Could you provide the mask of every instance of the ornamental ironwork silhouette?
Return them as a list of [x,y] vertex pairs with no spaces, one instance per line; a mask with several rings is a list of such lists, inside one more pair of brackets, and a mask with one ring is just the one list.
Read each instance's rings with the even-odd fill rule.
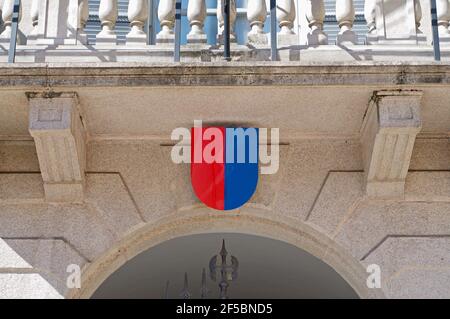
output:
[[[211,280],[218,283],[219,293],[219,299],[228,299],[228,289],[231,283],[236,281],[238,277],[239,262],[237,258],[231,254],[229,259],[229,255],[225,245],[225,240],[222,240],[222,246],[219,254],[212,257],[209,262],[209,272]],[[193,296],[189,288],[188,274],[185,271],[183,287],[178,296],[183,299],[191,299]],[[204,299],[208,298],[209,291],[207,287],[207,277],[205,268],[203,268],[201,278],[200,298]],[[165,289],[164,298],[169,300],[169,281],[167,281]]]

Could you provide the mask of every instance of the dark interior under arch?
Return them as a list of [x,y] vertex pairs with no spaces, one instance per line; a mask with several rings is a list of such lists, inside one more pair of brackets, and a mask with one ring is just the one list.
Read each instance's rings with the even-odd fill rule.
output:
[[[358,298],[357,294],[341,276],[327,264],[303,250],[284,242],[258,236],[233,233],[212,233],[186,236],[173,239],[160,244],[140,254],[128,262],[115,272],[97,289],[92,298],[161,298],[180,299],[188,297],[193,298],[202,298],[214,299],[220,297],[219,283],[221,278],[220,265],[220,255],[216,264],[216,281],[212,279],[209,263],[212,257],[220,252],[223,238],[228,253],[226,264],[230,266],[226,276],[227,280],[233,277],[231,255],[237,258],[237,277],[229,281],[227,298]],[[185,289],[185,274],[187,274],[187,289]],[[205,278],[201,278],[203,269],[205,269]]]

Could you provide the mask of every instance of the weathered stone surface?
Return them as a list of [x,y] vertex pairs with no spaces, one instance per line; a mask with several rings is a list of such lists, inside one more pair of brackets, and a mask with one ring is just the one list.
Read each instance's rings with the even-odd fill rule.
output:
[[409,201],[425,201],[429,202],[440,201],[446,201],[450,202],[450,171],[438,171],[434,172],[426,171],[415,171],[413,172],[409,172],[406,179],[405,192],[405,199]]
[[[20,275],[24,270],[35,273],[41,277],[49,286],[54,288],[63,297],[66,293],[68,288],[66,283],[68,275],[67,269],[69,265],[75,265],[81,268],[86,265],[86,261],[73,246],[63,239],[59,238],[27,239],[29,238],[7,238],[5,239],[0,239],[2,243],[2,253],[14,252],[16,258],[22,258],[23,261],[12,265],[9,263],[5,265],[0,263],[0,276],[5,269],[12,274]],[[12,257],[10,261],[15,260]]]
[[14,201],[18,202],[30,200],[43,200],[44,196],[44,190],[42,178],[39,173],[27,173],[19,174],[9,173],[0,174],[0,200],[9,201]]
[[134,200],[133,196],[130,192],[127,185],[119,173],[105,174],[88,174],[86,186],[86,201],[94,207],[104,223],[115,232],[118,238],[122,237],[140,224],[144,222],[142,218],[141,213]]
[[360,150],[360,144],[356,141],[326,141],[315,140],[311,141],[303,141],[290,144],[290,152],[287,160],[288,164],[273,207],[273,210],[282,214],[298,218],[304,220],[308,215],[327,175],[330,170],[342,171],[362,170]]
[[448,213],[450,206],[450,202],[414,202],[392,201],[365,201],[359,205],[357,209],[347,221],[340,229],[335,238],[338,243],[347,248],[352,255],[359,259],[363,259],[380,243],[389,235],[401,236],[414,235],[420,236],[437,235],[449,235],[448,226],[450,222],[450,217]]
[[[140,212],[127,188],[119,174],[88,174],[86,182],[86,189],[87,203],[83,205],[48,205],[44,204],[43,183],[38,173],[30,174],[0,174],[1,185],[7,189],[0,195],[0,206],[3,206],[1,217],[6,223],[0,230],[0,237],[32,237],[41,238],[41,236],[50,237],[64,237],[76,247],[86,247],[86,256],[90,259],[98,253],[97,247],[102,247],[115,238],[119,238],[143,222]],[[90,241],[89,236],[93,231],[104,238],[100,242]],[[23,227],[16,227],[20,222],[20,218],[24,218]],[[25,221],[30,221],[34,226],[27,225]],[[14,215],[13,211],[17,212],[17,216]]]
[[[134,198],[146,221],[153,220],[174,211],[179,207],[191,202],[194,198],[191,192],[189,175],[190,167],[172,163],[170,156],[171,147],[162,146],[158,143],[148,141],[141,143],[129,143],[121,141],[106,143],[89,143],[88,148],[88,171],[100,171],[119,172],[127,183],[127,187]],[[133,165],[129,165],[132,158]]]
[[[450,234],[442,236],[413,236],[396,236],[388,237],[376,247],[374,251],[364,259],[364,265],[375,264],[380,265],[381,273],[381,283],[387,297],[392,298],[450,298],[450,293],[447,288],[450,277]],[[415,289],[419,284],[423,289]]]
[[[72,245],[88,260],[92,260],[108,247],[111,243],[115,241],[115,235],[113,230],[108,228],[103,221],[96,210],[82,205],[71,205],[67,204],[63,205],[43,204],[18,204],[0,203],[2,226],[0,229],[0,238],[48,238],[63,237]],[[94,233],[96,240],[93,240]]]
[[4,240],[0,238],[0,269],[11,268],[23,268],[21,269],[27,268],[32,269],[33,267],[30,262],[25,259],[25,256],[21,255]]
[[437,138],[435,139],[416,139],[411,159],[410,170],[428,170],[432,171],[433,170],[450,171],[450,161],[448,160],[450,157],[450,139],[446,138]]
[[248,43],[251,45],[259,46],[263,45],[267,45],[269,41],[268,38],[269,35],[264,33],[253,33],[249,32],[248,35]]
[[0,274],[0,291],[0,298],[5,299],[60,299],[64,297],[61,294],[39,274],[31,273],[33,274],[13,274],[9,273],[5,274]]
[[329,173],[316,199],[307,221],[319,227],[332,238],[341,225],[345,223],[347,218],[351,218],[351,215],[358,205],[364,196],[363,189],[363,172],[333,172]]

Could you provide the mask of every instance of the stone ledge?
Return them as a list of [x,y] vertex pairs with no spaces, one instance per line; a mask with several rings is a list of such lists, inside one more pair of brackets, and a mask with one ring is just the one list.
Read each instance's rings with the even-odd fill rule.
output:
[[[63,62],[67,61],[74,62],[129,62],[133,61],[148,62],[173,62],[174,44],[152,45],[109,45],[104,43],[99,45],[59,45],[55,46],[37,45],[18,45],[16,53],[17,62]],[[285,62],[292,62],[301,61],[317,63],[327,63],[331,60],[344,62],[373,61],[434,61],[433,49],[431,45],[418,45],[414,44],[406,45],[385,44],[369,45],[360,45],[347,42],[339,45],[323,45],[315,46],[283,44],[284,40],[279,38],[278,49],[278,59]],[[223,46],[203,44],[197,45],[188,44],[181,46],[181,62],[219,62],[223,60]],[[233,43],[231,49],[231,57],[233,61],[270,61],[270,45],[259,45],[255,46],[251,44],[243,45]],[[7,61],[7,52],[10,44],[0,44],[0,61]],[[450,60],[450,46],[441,46],[441,57],[443,61]]]
[[320,64],[294,62],[290,63],[280,62],[223,62],[214,64],[201,62],[195,63],[160,63],[104,62],[102,63],[32,63],[0,64],[0,90],[15,87],[79,86],[84,87],[128,86],[252,86],[259,85],[263,86],[278,85],[290,86],[333,85],[374,85],[378,86],[389,85],[450,85],[450,63],[412,63],[348,62]]

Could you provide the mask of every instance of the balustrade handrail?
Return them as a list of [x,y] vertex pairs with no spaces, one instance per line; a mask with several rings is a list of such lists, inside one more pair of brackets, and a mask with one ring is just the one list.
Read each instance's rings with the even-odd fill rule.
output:
[[[217,40],[223,47],[225,60],[231,60],[230,43],[235,41],[234,26],[237,14],[246,14],[250,27],[247,37],[247,43],[253,47],[266,46],[270,44],[272,61],[278,60],[278,45],[289,46],[299,44],[299,35],[294,32],[294,21],[298,22],[302,30],[309,29],[306,34],[302,33],[303,40],[307,46],[316,46],[328,44],[328,37],[324,29],[324,22],[331,18],[325,14],[324,0],[305,0],[306,7],[297,12],[294,0],[270,0],[270,9],[266,9],[266,0],[249,0],[246,10],[236,7],[235,0],[218,0],[216,13],[219,25],[219,32]],[[450,44],[450,0],[430,0],[432,37],[427,38],[419,28],[422,20],[421,2],[417,0],[405,0],[408,9],[400,11],[404,16],[401,21],[392,21],[393,17],[398,20],[397,15],[391,14],[389,5],[381,5],[384,0],[365,0],[364,14],[369,30],[364,44],[428,44],[432,43],[435,61],[440,61],[440,40]],[[67,8],[57,0],[31,0],[31,8],[27,18],[31,18],[33,30],[27,37],[27,44],[45,45],[54,44],[87,44],[87,35],[84,29],[89,18],[88,0],[68,0]],[[181,15],[186,14],[190,25],[187,43],[206,43],[207,39],[203,29],[206,16],[213,13],[214,9],[207,9],[205,0],[189,0],[187,9],[181,8],[181,0],[160,0],[158,7],[158,18],[162,29],[156,37],[156,44],[174,44],[174,62],[180,62],[181,38]],[[126,38],[126,45],[133,46],[148,45],[148,36],[143,28],[149,17],[148,0],[128,0],[128,20],[131,29]],[[8,62],[14,63],[17,43],[18,24],[22,16],[20,0],[3,0],[2,16],[5,28],[0,35],[0,42],[9,41]],[[335,17],[339,27],[336,45],[358,44],[358,39],[353,27],[356,17],[353,0],[336,0]],[[117,44],[116,23],[118,19],[117,0],[100,0],[98,19],[100,20],[102,29],[96,36],[97,46]],[[66,10],[69,14],[67,26],[48,18],[55,13],[48,10]],[[268,15],[270,20],[270,34],[264,33],[263,28]],[[304,15],[305,19],[299,19],[298,12]],[[399,26],[391,26],[397,22]],[[62,37],[65,32],[68,37]]]

